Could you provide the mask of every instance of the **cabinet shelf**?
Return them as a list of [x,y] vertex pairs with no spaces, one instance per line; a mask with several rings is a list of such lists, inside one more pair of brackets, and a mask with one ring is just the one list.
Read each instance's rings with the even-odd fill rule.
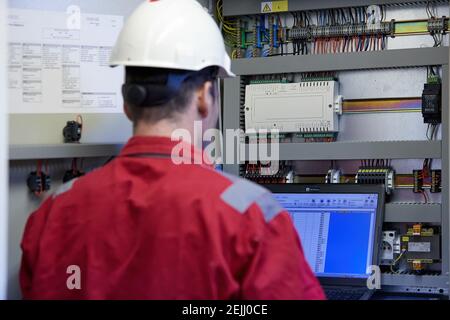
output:
[[123,146],[123,144],[116,143],[118,144],[61,144],[39,145],[10,145],[9,150],[9,160],[13,161],[22,160],[49,159],[81,158],[98,157],[110,157],[118,154]]
[[[279,143],[280,160],[343,160],[376,159],[413,159],[436,158],[441,158],[441,141],[375,141],[373,142],[343,142],[321,143]],[[249,161],[249,146],[247,145],[246,150],[245,159]]]

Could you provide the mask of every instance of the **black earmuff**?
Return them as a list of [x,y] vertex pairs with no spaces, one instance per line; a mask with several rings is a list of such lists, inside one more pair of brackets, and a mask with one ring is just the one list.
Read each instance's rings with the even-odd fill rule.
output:
[[[125,101],[133,106],[142,107],[151,107],[163,105],[172,100],[178,93],[182,84],[188,77],[195,72],[185,72],[183,73],[177,73],[169,74],[165,83],[156,83],[149,80],[144,82],[133,82],[125,83],[122,88],[122,93]],[[212,86],[210,92],[213,97],[215,96],[216,87]],[[214,81],[216,78],[213,74],[209,74],[210,81]]]
[[142,106],[145,101],[147,97],[147,91],[145,87],[141,85],[137,84],[124,84],[122,88],[122,92],[125,100],[126,101],[131,104],[137,106]]
[[176,91],[169,88],[164,85],[148,84],[142,84],[131,83],[127,84],[123,84],[122,91],[125,101],[135,106],[142,107],[150,107],[162,105],[170,101],[176,95]]

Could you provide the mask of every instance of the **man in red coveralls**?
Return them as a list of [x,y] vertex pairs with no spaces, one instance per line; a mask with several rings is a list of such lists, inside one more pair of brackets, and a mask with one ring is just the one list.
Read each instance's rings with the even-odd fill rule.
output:
[[[126,66],[126,80],[123,88],[125,112],[134,125],[134,135],[117,158],[102,168],[64,185],[29,218],[22,242],[23,255],[20,278],[24,298],[31,299],[324,299],[323,291],[305,259],[298,236],[288,215],[264,188],[242,179],[222,174],[205,164],[176,164],[171,155],[178,142],[171,142],[172,131],[182,128],[192,133],[195,121],[202,121],[205,127],[212,127],[218,116],[218,97],[217,78],[231,76],[230,60],[225,50],[222,37],[214,21],[195,0],[156,0],[144,2],[128,20],[113,51],[111,64]],[[190,145],[194,152],[179,155],[184,158],[193,158],[202,151]]]

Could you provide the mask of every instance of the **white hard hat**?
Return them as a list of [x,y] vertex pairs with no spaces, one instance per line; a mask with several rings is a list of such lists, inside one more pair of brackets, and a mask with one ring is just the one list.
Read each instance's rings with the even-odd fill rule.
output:
[[235,75],[231,72],[231,61],[226,51],[222,35],[214,20],[196,0],[146,0],[132,14],[125,23],[111,56],[111,66],[131,66],[198,71],[211,66],[219,66],[219,77],[231,77]]

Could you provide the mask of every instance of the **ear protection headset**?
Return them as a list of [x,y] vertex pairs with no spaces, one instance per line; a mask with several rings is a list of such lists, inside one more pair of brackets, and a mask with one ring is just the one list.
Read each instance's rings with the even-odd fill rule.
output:
[[[167,77],[167,82],[164,84],[159,82],[155,83],[150,81],[144,82],[137,82],[125,83],[122,87],[122,93],[125,100],[126,101],[135,106],[141,107],[158,106],[167,103],[172,99],[173,99],[178,92],[183,82],[190,76],[198,72],[207,72],[208,78],[212,81],[217,78],[218,70],[217,68],[208,68],[200,71],[189,71],[178,73],[169,73]],[[215,93],[213,88],[211,88],[211,94]]]
[[143,107],[163,105],[171,100],[176,95],[182,84],[193,72],[187,72],[180,74],[169,74],[166,84],[146,82],[134,83],[125,83],[122,87],[122,93],[125,100],[126,101],[136,106]]

